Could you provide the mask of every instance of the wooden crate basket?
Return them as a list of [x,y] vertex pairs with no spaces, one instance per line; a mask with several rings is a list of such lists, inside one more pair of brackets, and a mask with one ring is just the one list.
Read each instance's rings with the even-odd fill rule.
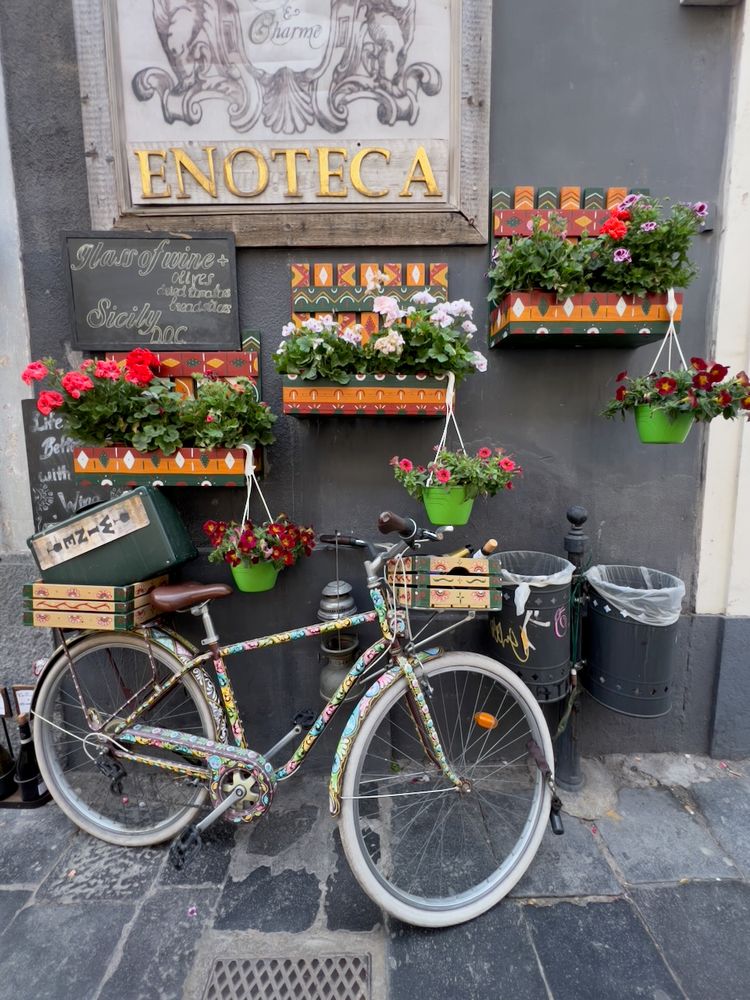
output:
[[396,599],[400,606],[418,609],[441,610],[499,610],[502,605],[502,588],[499,557],[460,558],[449,556],[413,556],[403,560],[389,562],[387,570],[387,583],[395,589]]
[[126,631],[157,616],[150,603],[150,592],[156,587],[168,582],[168,576],[164,575],[123,586],[50,584],[39,581],[23,586],[23,625],[46,628],[113,631]]

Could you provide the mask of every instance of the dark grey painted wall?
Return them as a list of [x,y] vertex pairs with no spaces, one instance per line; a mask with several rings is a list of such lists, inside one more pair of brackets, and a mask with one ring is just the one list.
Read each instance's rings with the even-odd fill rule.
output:
[[[589,0],[565,5],[549,0],[494,4],[492,122],[489,153],[493,183],[648,187],[658,196],[715,202],[719,199],[733,51],[734,10],[682,8],[675,0]],[[605,423],[598,415],[619,369],[647,370],[653,355],[649,347],[636,351],[492,352],[488,372],[460,389],[460,419],[468,448],[490,441],[509,448],[527,470],[518,491],[479,505],[469,529],[456,534],[456,543],[498,536],[502,547],[561,550],[565,509],[575,501],[587,505],[594,561],[643,563],[681,575],[692,591],[702,435],[697,429],[683,448],[648,448],[637,444],[632,426]],[[65,353],[70,339],[58,233],[63,228],[87,228],[89,221],[70,2],[6,0],[0,9],[0,31],[18,199],[33,356]],[[265,487],[270,506],[329,530],[335,527],[372,535],[377,512],[386,507],[417,515],[419,508],[394,485],[386,462],[394,452],[419,460],[428,456],[441,428],[433,421],[279,419],[278,442],[268,453]],[[586,709],[584,731],[587,750],[708,748],[710,695],[720,650],[713,624],[687,619],[679,669],[684,691],[669,722],[647,723],[618,719],[598,708]],[[242,327],[263,331],[263,396],[278,408],[281,388],[269,360],[289,311],[289,264],[293,259],[373,259],[374,250],[242,250],[237,254]],[[276,735],[287,716],[274,708],[280,698],[299,705],[314,703],[318,669],[312,643],[238,660],[235,674],[242,703],[263,733],[260,743]],[[305,566],[282,575],[277,590],[263,597],[233,597],[216,611],[227,640],[313,620],[322,584],[334,576],[333,556],[320,552]],[[486,248],[425,248],[376,251],[380,260],[447,259],[451,293],[475,302],[481,341],[486,325]],[[702,273],[686,295],[682,340],[687,354],[705,352],[716,236],[701,235],[694,250]],[[239,516],[243,499],[231,490],[171,492],[195,534],[205,518]],[[360,606],[365,599],[358,560],[344,552],[340,573],[355,584]],[[222,571],[201,561],[189,574],[217,579]],[[459,641],[485,642],[483,625]]]

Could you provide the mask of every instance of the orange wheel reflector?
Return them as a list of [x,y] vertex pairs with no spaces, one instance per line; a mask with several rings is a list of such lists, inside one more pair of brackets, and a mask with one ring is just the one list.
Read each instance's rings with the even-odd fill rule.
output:
[[496,728],[498,725],[498,719],[493,715],[486,712],[479,712],[474,715],[474,721],[479,727],[490,730]]

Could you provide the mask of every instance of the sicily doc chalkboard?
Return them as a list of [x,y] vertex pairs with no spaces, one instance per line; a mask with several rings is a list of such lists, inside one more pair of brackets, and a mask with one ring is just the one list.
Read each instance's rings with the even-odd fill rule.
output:
[[173,351],[201,349],[236,350],[241,349],[237,300],[235,246],[233,234],[132,234],[92,233],[64,233],[65,258],[69,273],[75,346],[85,351],[127,351],[136,347]]

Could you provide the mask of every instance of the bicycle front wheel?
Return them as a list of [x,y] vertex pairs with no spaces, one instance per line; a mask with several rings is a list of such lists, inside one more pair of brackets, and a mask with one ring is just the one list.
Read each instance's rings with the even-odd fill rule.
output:
[[[71,647],[70,659],[62,652],[42,680],[34,710],[34,737],[40,771],[55,801],[74,823],[97,838],[122,846],[153,845],[173,837],[193,819],[208,796],[205,782],[120,756],[119,747],[104,734],[133,711],[160,684],[179,671],[182,664],[156,643],[148,643],[138,635],[123,633],[102,633],[86,637]],[[188,674],[137,721],[215,740],[215,728],[210,709],[198,683]],[[185,758],[171,757],[166,750],[122,744],[121,749],[177,763]],[[102,765],[108,763],[118,763],[125,770],[118,784]],[[92,731],[103,724],[103,734]]]
[[526,745],[533,739],[552,767],[553,756],[549,731],[538,704],[524,684],[500,663],[476,653],[448,653],[424,664],[420,680],[441,746],[452,769],[465,781],[459,792],[429,755],[415,721],[415,705],[406,681],[402,678],[383,694],[366,718],[354,740],[342,787],[341,836],[348,861],[363,890],[388,913],[409,923],[429,927],[449,926],[474,918],[501,900],[523,875],[539,847],[549,815],[551,793]]

